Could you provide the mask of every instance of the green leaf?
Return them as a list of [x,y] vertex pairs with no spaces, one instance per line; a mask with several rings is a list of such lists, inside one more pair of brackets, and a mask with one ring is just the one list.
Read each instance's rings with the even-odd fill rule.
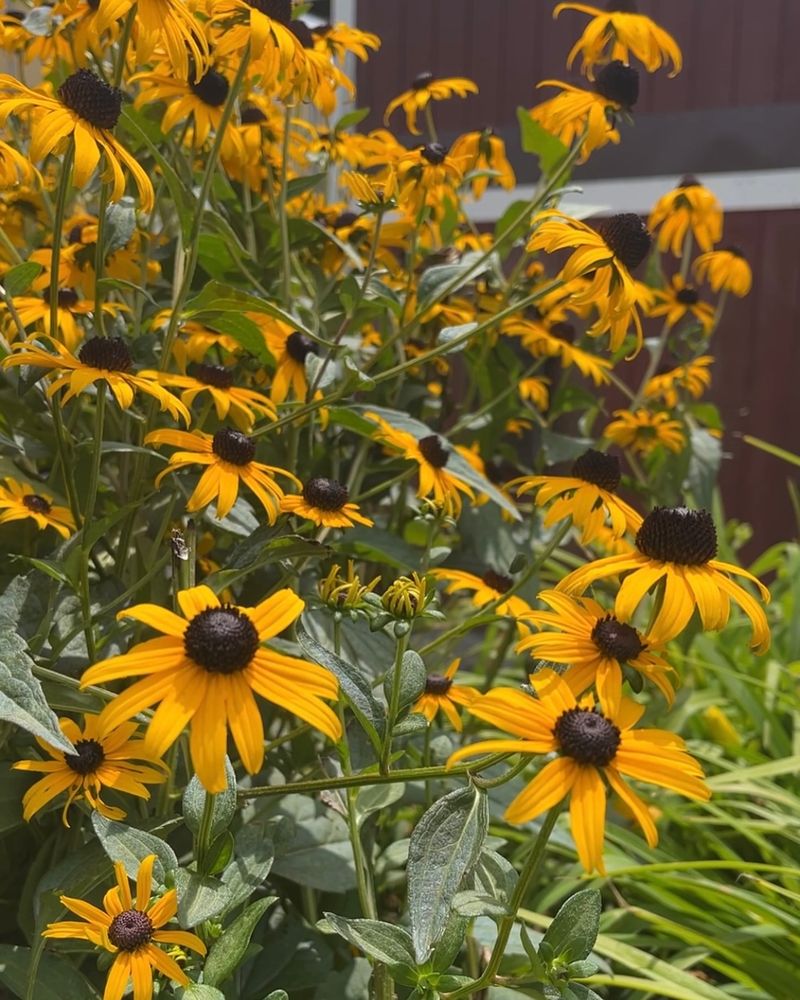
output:
[[353,853],[347,825],[340,815],[323,807],[307,797],[295,794],[286,794],[276,805],[276,810],[293,821],[292,833],[277,845],[274,872],[296,883],[326,892],[345,892],[356,887]]
[[697,506],[707,508],[712,507],[713,493],[717,480],[722,457],[722,441],[703,428],[691,427],[690,431],[691,451],[688,473],[688,484]]
[[488,827],[489,814],[486,796],[477,789],[469,787],[450,792],[433,805],[422,817],[411,835],[407,868],[408,888],[408,901],[415,955],[419,963],[425,962],[447,924],[454,898],[464,879],[473,869],[478,859]]
[[181,926],[186,929],[196,927],[204,921],[221,913],[228,907],[230,898],[226,886],[218,879],[208,876],[204,876],[179,868],[174,874],[175,884],[178,894],[178,920]]
[[464,336],[469,332],[477,328],[478,324],[475,321],[467,323],[443,328],[437,336],[436,345],[440,346],[454,341],[458,341],[451,350],[444,352],[446,354],[455,353],[463,350],[467,347],[468,339]]
[[370,112],[370,108],[357,108],[344,114],[334,125],[334,131],[339,132],[353,127],[358,124],[366,118]]
[[[228,828],[236,812],[237,804],[236,778],[234,770],[228,757],[226,755],[225,768],[227,788],[214,796],[210,837],[212,841]],[[198,835],[205,805],[207,794],[199,779],[194,775],[184,790],[182,808],[186,825],[193,834]]]
[[335,932],[374,960],[390,967],[405,966],[413,969],[416,965],[411,937],[405,929],[397,925],[369,919],[350,919],[326,911],[325,919]]
[[[424,691],[427,677],[427,673],[424,662],[418,653],[413,650],[407,650],[403,655],[400,678],[398,707],[402,708],[414,702]],[[391,672],[387,679],[387,683],[391,684]]]
[[92,815],[92,825],[108,857],[114,862],[119,861],[123,863],[128,876],[132,879],[136,877],[141,861],[150,854],[156,854],[156,860],[153,871],[155,879],[163,885],[166,880],[166,873],[178,869],[178,860],[172,848],[163,840],[149,833],[106,818],[95,811]]
[[601,895],[596,889],[587,889],[578,892],[566,900],[557,913],[544,935],[542,942],[552,948],[553,955],[564,963],[585,959],[591,953],[599,931],[599,923],[601,911]]
[[244,957],[255,927],[268,908],[276,902],[278,897],[270,896],[254,902],[228,927],[212,946],[204,965],[204,980],[207,985],[216,986],[228,979],[234,972]]
[[27,261],[9,269],[2,278],[2,286],[7,294],[11,296],[16,296],[24,294],[43,269],[41,264],[31,261]]
[[259,822],[250,822],[236,833],[234,845],[234,858],[223,872],[221,880],[226,889],[228,897],[227,910],[231,910],[245,901],[261,886],[271,870],[274,861],[275,849],[272,833],[272,825],[266,826]]
[[299,320],[275,304],[218,281],[214,280],[207,283],[201,292],[187,303],[183,313],[186,318],[204,319],[207,314],[230,312],[237,313],[248,311],[268,314],[286,323],[313,340],[328,346],[319,336],[309,329]]
[[294,178],[287,183],[287,199],[289,200],[301,194],[314,190],[327,176],[326,171],[314,174],[301,176]]
[[[542,173],[550,176],[563,160],[570,150],[556,137],[547,131],[532,118],[529,111],[522,107],[517,107],[517,116],[520,127],[520,139],[523,151],[537,155]],[[565,174],[564,181],[569,176]]]
[[418,292],[419,309],[422,309],[436,301],[445,288],[449,289],[448,294],[452,294],[469,281],[474,280],[489,269],[491,265],[488,257],[482,261],[483,252],[474,251],[464,254],[458,263],[431,266],[425,270],[419,281]]
[[[45,952],[40,957],[33,996],[38,1000],[98,1000],[98,994],[80,972],[67,960],[53,953]],[[26,998],[29,984],[29,972],[31,961],[31,949],[16,945],[0,944],[0,982],[17,997]]]
[[338,544],[338,549],[368,561],[381,563],[402,570],[409,570],[419,566],[420,550],[406,542],[396,534],[377,527],[370,528],[358,526],[346,534]]
[[32,673],[33,662],[26,652],[26,644],[16,633],[16,624],[6,618],[0,618],[0,719],[10,722],[40,738],[66,753],[74,753],[75,749],[62,733],[57,718],[48,705],[39,682]]
[[360,788],[356,800],[355,807],[358,824],[361,825],[368,816],[387,808],[402,798],[405,793],[405,783],[397,783],[378,785],[370,785]]
[[564,435],[544,428],[541,432],[542,447],[548,462],[554,464],[574,459],[585,452],[594,443],[592,439]]
[[204,984],[192,983],[186,988],[177,992],[178,1000],[225,1000],[225,994],[214,987]]
[[124,196],[121,200],[106,207],[105,218],[105,223],[103,228],[104,256],[108,257],[117,250],[123,248],[130,242],[136,227],[136,217],[134,200],[129,196]]
[[793,465],[800,466],[800,455],[794,453],[756,437],[749,435],[743,435],[743,440],[747,443],[756,448],[781,459]]

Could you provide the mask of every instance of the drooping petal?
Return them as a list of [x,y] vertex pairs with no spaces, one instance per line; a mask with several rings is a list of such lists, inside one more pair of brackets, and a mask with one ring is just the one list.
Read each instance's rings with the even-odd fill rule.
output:
[[510,823],[521,824],[533,819],[562,801],[569,795],[580,769],[573,759],[566,757],[558,757],[545,765],[531,782],[515,797],[506,810],[504,817]]
[[573,786],[570,804],[570,823],[580,862],[588,874],[595,870],[605,875],[603,860],[603,848],[605,824],[606,796],[602,779],[594,767],[584,766],[579,768]]

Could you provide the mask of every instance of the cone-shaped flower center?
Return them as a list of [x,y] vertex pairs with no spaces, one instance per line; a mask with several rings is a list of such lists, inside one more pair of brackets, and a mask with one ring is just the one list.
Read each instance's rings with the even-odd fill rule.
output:
[[428,70],[417,75],[412,82],[411,87],[414,90],[422,90],[429,86],[434,81],[434,74]]
[[425,687],[425,693],[437,695],[441,696],[447,694],[453,684],[453,680],[443,675],[432,674],[427,676]]
[[636,629],[619,621],[612,614],[599,619],[592,630],[591,637],[598,650],[606,657],[615,659],[622,663],[635,659],[646,649]]
[[686,188],[690,187],[701,186],[700,181],[693,174],[687,174],[681,178],[678,184],[678,188]]
[[214,435],[212,443],[212,451],[222,460],[237,466],[243,466],[252,461],[255,455],[256,447],[253,439],[239,431],[228,428],[224,428],[217,431]]
[[244,105],[240,111],[240,120],[242,124],[251,124],[260,123],[266,121],[266,114],[259,108],[254,105]]
[[685,305],[695,305],[699,300],[699,294],[693,287],[685,287],[676,292],[676,297],[677,301]]
[[209,608],[194,616],[185,629],[183,638],[186,655],[195,663],[209,672],[227,674],[238,672],[249,665],[259,645],[257,630],[248,616],[235,607],[225,605],[219,608]]
[[229,90],[229,84],[225,76],[213,69],[209,69],[199,80],[193,81],[190,77],[189,86],[192,91],[202,102],[211,107],[221,107],[226,101]]
[[651,236],[641,218],[633,213],[623,213],[597,222],[595,228],[614,255],[630,272],[642,262],[649,252],[651,244]]
[[196,363],[191,366],[189,370],[190,375],[204,384],[222,389],[227,389],[232,386],[234,378],[233,370],[221,365],[213,365],[202,363]]
[[132,358],[128,346],[122,338],[116,337],[93,337],[86,341],[81,347],[78,353],[80,363],[88,367],[107,371],[126,372],[132,367]]
[[65,288],[59,290],[57,294],[58,306],[61,308],[70,309],[78,303],[79,299],[78,293],[73,288]]
[[572,758],[580,764],[602,767],[607,765],[613,760],[620,743],[620,731],[612,722],[599,713],[591,710],[576,707],[565,711],[555,723],[554,732],[563,754]]
[[343,212],[336,217],[332,224],[332,228],[335,230],[351,226],[357,221],[358,215],[353,212]]
[[244,0],[248,5],[264,14],[274,20],[284,25],[288,25],[292,18],[293,8],[292,0]]
[[618,488],[621,476],[619,459],[615,456],[608,455],[593,449],[589,449],[575,460],[571,471],[573,476],[609,492],[613,492]]
[[418,444],[420,452],[426,461],[435,468],[442,468],[447,464],[449,456],[449,452],[442,444],[441,440],[438,435],[432,434],[419,440]]
[[294,331],[286,340],[286,350],[289,356],[295,361],[301,364],[305,362],[306,357],[310,354],[318,354],[318,347],[313,341],[298,331]]
[[141,911],[132,909],[122,912],[114,917],[108,929],[108,937],[111,943],[123,952],[134,952],[148,944],[152,938],[154,928],[148,915]]
[[508,576],[498,573],[490,569],[483,574],[482,580],[488,587],[500,593],[505,593],[513,587],[513,580]]
[[446,157],[448,150],[445,146],[437,142],[433,142],[422,147],[421,152],[422,157],[430,163],[434,165],[439,165],[443,163]]
[[710,514],[705,510],[695,510],[684,507],[656,507],[644,520],[636,536],[636,547],[641,553],[654,560],[682,565],[702,565],[715,558],[717,551],[716,529]]
[[23,504],[31,511],[42,514],[48,514],[51,509],[51,504],[43,497],[37,494],[24,495],[22,499]]
[[110,86],[88,69],[81,69],[68,77],[58,89],[58,96],[64,105],[95,127],[109,130],[115,127],[121,114],[122,102],[122,91],[118,88]]
[[313,33],[307,24],[302,19],[293,19],[287,25],[289,29],[305,49],[311,49],[314,45]]
[[631,109],[637,102],[639,95],[639,73],[633,68],[626,65],[619,60],[614,60],[604,67],[597,75],[595,89],[601,96],[620,105],[624,108]]
[[348,501],[348,490],[343,484],[335,480],[319,477],[306,481],[303,490],[303,497],[310,505],[324,511],[340,511]]
[[106,758],[101,744],[93,739],[78,740],[75,744],[76,754],[64,754],[64,759],[69,768],[78,774],[85,775],[96,772]]
[[549,330],[550,334],[560,339],[570,343],[574,342],[576,333],[574,325],[565,321],[558,321],[550,326]]

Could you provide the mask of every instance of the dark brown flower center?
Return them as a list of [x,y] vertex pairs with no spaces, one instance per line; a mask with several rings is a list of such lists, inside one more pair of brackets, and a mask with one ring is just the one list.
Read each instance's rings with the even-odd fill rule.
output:
[[286,351],[291,358],[300,364],[304,364],[306,357],[310,354],[318,354],[318,347],[313,341],[298,331],[294,331],[286,340]]
[[596,223],[595,228],[614,255],[629,271],[633,271],[647,256],[651,245],[651,236],[640,216],[633,213],[622,213]]
[[219,608],[209,608],[194,616],[185,629],[183,638],[186,655],[195,663],[209,672],[227,674],[238,672],[249,665],[259,645],[259,638],[255,627],[248,616],[235,607],[224,605]]
[[642,653],[646,647],[642,642],[636,629],[624,623],[620,622],[611,614],[605,617],[598,619],[591,633],[591,637],[598,650],[606,657],[613,658],[623,663],[634,659]]
[[609,455],[590,448],[575,460],[572,466],[571,472],[573,476],[609,492],[614,492],[619,486],[621,475],[619,459],[615,456]]
[[358,217],[356,213],[347,211],[338,215],[332,224],[332,228],[336,230],[352,226],[357,221]]
[[300,19],[294,19],[289,22],[287,26],[305,49],[311,49],[314,45],[314,41],[312,31],[304,21]]
[[710,514],[705,510],[695,510],[684,507],[656,507],[644,520],[636,536],[636,547],[641,553],[654,560],[682,565],[702,565],[715,558],[717,551],[716,529]]
[[438,435],[432,434],[419,440],[418,444],[420,452],[426,461],[435,468],[442,468],[447,464],[449,456],[449,452],[443,445],[441,440]]
[[447,694],[453,684],[453,680],[443,675],[432,674],[427,677],[425,687],[425,693],[441,696]]
[[678,188],[686,188],[690,187],[701,186],[700,181],[693,174],[685,174],[680,180],[678,184]]
[[122,91],[118,88],[110,86],[88,69],[81,69],[67,77],[58,90],[58,96],[63,104],[83,119],[98,128],[109,130],[115,127],[121,114],[122,104]]
[[234,378],[233,370],[221,365],[213,365],[202,363],[195,363],[189,367],[189,374],[194,378],[206,385],[222,389],[227,389],[232,386]]
[[348,501],[348,489],[338,481],[321,477],[308,480],[305,484],[303,490],[303,497],[310,505],[321,510],[333,512],[341,510]]
[[111,943],[124,952],[134,952],[148,944],[152,938],[154,930],[152,923],[148,915],[142,911],[131,909],[116,915],[111,922],[108,931],[108,937]]
[[199,80],[194,81],[190,74],[189,86],[193,93],[205,104],[211,107],[220,107],[225,104],[229,90],[229,84],[225,76],[213,69],[209,69]]
[[86,775],[95,772],[103,763],[105,756],[102,746],[99,742],[93,739],[82,739],[75,743],[76,754],[64,754],[64,759],[69,768],[79,775]]
[[43,497],[37,494],[24,495],[22,499],[23,504],[31,511],[42,514],[48,514],[51,510],[51,504]]
[[78,303],[79,299],[78,293],[73,288],[65,288],[59,290],[57,294],[59,308],[70,309]]
[[422,90],[429,86],[434,81],[434,74],[428,70],[417,75],[411,83],[411,89],[416,90]]
[[87,0],[87,4],[91,10],[96,12],[99,8],[100,0]]
[[699,300],[699,293],[694,288],[687,286],[677,291],[676,296],[677,301],[685,305],[695,305]]
[[443,163],[446,157],[448,150],[445,146],[437,142],[433,142],[422,147],[421,152],[422,157],[430,163],[434,165],[439,165]]
[[240,111],[240,120],[242,124],[253,124],[263,122],[267,120],[266,115],[262,110],[254,105],[244,105]]
[[482,575],[482,580],[487,586],[501,594],[505,593],[513,587],[513,580],[508,576],[498,573],[493,570],[489,569]]
[[83,234],[84,224],[77,224],[70,229],[67,238],[67,242],[70,244],[79,243],[83,243]]
[[254,440],[241,432],[228,428],[223,428],[215,432],[212,443],[212,451],[222,460],[237,466],[243,466],[252,461],[255,455],[256,449]]
[[614,60],[604,67],[597,75],[595,83],[595,90],[603,97],[620,105],[626,109],[631,109],[637,102],[639,95],[639,73],[633,68],[626,65],[619,60]]
[[92,337],[83,344],[78,353],[80,363],[88,367],[108,371],[127,372],[132,367],[133,361],[128,346],[122,338],[116,337]]
[[287,27],[292,19],[293,9],[293,5],[292,0],[244,0],[248,5]]
[[559,321],[551,325],[548,332],[552,335],[560,339],[570,343],[574,342],[576,333],[574,325],[565,321]]
[[581,764],[599,767],[607,766],[614,758],[620,743],[620,731],[613,723],[598,712],[577,707],[565,711],[557,720],[554,727],[554,734],[559,743],[561,752]]

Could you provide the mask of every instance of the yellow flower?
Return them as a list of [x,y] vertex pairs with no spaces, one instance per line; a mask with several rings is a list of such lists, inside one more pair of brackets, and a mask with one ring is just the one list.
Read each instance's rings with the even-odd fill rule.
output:
[[22,183],[42,182],[39,173],[28,160],[15,149],[7,143],[0,141],[0,189],[13,188]]
[[282,653],[262,643],[279,635],[300,616],[305,603],[289,589],[280,590],[253,608],[222,604],[209,588],[203,585],[178,592],[178,603],[183,617],[152,604],[140,604],[118,614],[117,618],[132,618],[162,633],[162,637],[134,645],[127,653],[98,663],[86,670],[80,682],[84,686],[145,674],[103,709],[100,720],[113,727],[159,702],[145,735],[145,747],[155,755],[162,755],[189,723],[192,765],[207,791],[216,793],[226,789],[225,762],[228,726],[245,769],[252,775],[261,769],[264,756],[264,727],[254,692],[305,721],[336,741],[342,733],[338,717],[322,699],[337,699],[338,680],[321,666]]
[[192,6],[179,0],[114,0],[114,3],[101,3],[99,13],[108,8],[109,15],[117,20],[125,16],[136,2],[136,25],[135,42],[136,62],[139,66],[148,63],[156,49],[163,50],[173,74],[182,80],[200,80],[210,58],[208,42],[200,22],[194,18]]
[[151,793],[144,785],[165,782],[168,772],[160,757],[147,750],[143,741],[132,739],[137,729],[136,722],[127,722],[114,726],[107,725],[100,716],[86,712],[82,730],[72,719],[60,718],[59,724],[62,731],[75,748],[76,753],[66,753],[36,736],[37,742],[51,759],[18,761],[12,765],[14,769],[45,775],[27,790],[23,798],[23,819],[28,820],[54,798],[65,791],[69,793],[62,814],[62,822],[69,827],[67,816],[70,804],[84,797],[92,809],[109,819],[120,820],[126,816],[125,810],[107,805],[100,797],[104,787],[148,799]]
[[419,484],[417,494],[419,498],[432,496],[435,502],[450,516],[459,517],[462,507],[461,493],[465,494],[472,500],[476,499],[472,487],[446,468],[451,453],[437,434],[431,434],[419,440],[410,433],[394,428],[385,420],[373,412],[365,415],[379,426],[372,435],[375,439],[409,460],[417,462],[419,469]]
[[470,94],[478,94],[478,87],[473,81],[463,78],[436,78],[431,72],[425,72],[418,75],[413,81],[410,89],[403,92],[391,101],[387,107],[384,116],[384,124],[388,125],[391,114],[399,107],[405,111],[408,131],[415,136],[420,134],[416,121],[418,112],[424,110],[431,100],[445,100],[455,95],[463,98]]
[[306,336],[279,320],[268,319],[261,325],[267,347],[277,365],[270,392],[272,400],[276,403],[282,403],[289,395],[290,388],[295,399],[299,401],[305,401],[308,389],[305,367],[305,361],[309,354],[318,354],[319,350],[317,344]]
[[635,533],[642,524],[642,517],[616,494],[621,478],[619,458],[590,449],[574,461],[570,476],[539,475],[511,480],[510,487],[518,484],[517,496],[537,489],[536,506],[544,506],[553,501],[544,519],[544,525],[548,527],[570,517],[577,528],[581,528],[581,544],[589,544],[597,537],[599,528],[605,525],[608,518],[613,536],[618,537],[628,531]]
[[332,25],[327,25],[314,29],[314,40],[315,48],[327,50],[333,57],[344,63],[348,53],[352,53],[363,62],[367,61],[369,54],[368,50],[377,51],[381,45],[381,40],[377,35],[362,30],[343,22]]
[[584,162],[593,151],[611,142],[618,144],[621,138],[615,123],[624,111],[629,114],[639,97],[639,80],[637,70],[616,61],[603,68],[598,76],[593,92],[553,79],[541,81],[537,87],[553,86],[561,88],[562,93],[529,110],[530,117],[548,132],[556,136],[567,147],[581,137],[580,162]]
[[191,982],[174,958],[156,945],[165,944],[187,948],[201,955],[206,955],[206,947],[200,938],[188,931],[163,929],[177,914],[177,892],[172,888],[149,906],[152,889],[152,871],[156,856],[152,854],[142,859],[137,873],[135,901],[132,897],[123,862],[115,862],[116,886],[104,893],[102,910],[83,900],[60,896],[61,905],[82,919],[78,921],[63,921],[48,924],[41,936],[50,939],[75,939],[87,941],[114,955],[104,990],[104,1000],[122,1000],[129,981],[133,980],[133,1000],[148,1000],[152,997],[154,972],[187,987]]
[[669,249],[674,256],[679,257],[683,254],[687,232],[691,231],[701,251],[708,252],[721,239],[723,222],[722,209],[715,195],[701,184],[695,177],[688,175],[682,179],[677,188],[662,196],[655,205],[648,220],[648,227],[654,232],[660,227],[657,237],[658,248],[663,252]]
[[711,375],[709,368],[714,360],[712,356],[702,355],[685,364],[651,378],[646,385],[644,395],[646,399],[662,400],[667,407],[674,408],[678,404],[680,390],[684,391],[693,398],[699,399],[711,383]]
[[430,725],[441,710],[456,731],[461,733],[463,725],[457,706],[466,706],[480,696],[478,690],[471,686],[454,684],[453,679],[460,665],[460,658],[456,658],[450,664],[443,674],[429,674],[426,679],[425,691],[411,707],[410,711],[424,716]]
[[686,750],[684,741],[673,733],[655,729],[633,729],[644,712],[644,706],[622,697],[618,710],[612,713],[604,703],[597,704],[591,694],[578,701],[566,679],[547,668],[529,676],[536,698],[517,690],[498,688],[468,704],[468,712],[513,735],[516,739],[492,739],[463,747],[450,756],[448,766],[475,754],[502,752],[536,755],[556,752],[559,756],[547,763],[507,807],[504,818],[511,823],[526,823],[570,797],[570,821],[579,859],[587,874],[596,871],[605,874],[603,856],[606,804],[606,790],[603,778],[629,808],[642,829],[651,848],[658,842],[656,827],[644,801],[626,784],[625,777],[647,782],[703,802],[711,796],[700,766]]
[[[474,198],[481,198],[491,182],[507,190],[513,189],[517,181],[513,168],[507,158],[505,142],[488,127],[479,132],[471,132],[456,138],[450,150],[450,155],[463,163],[465,173],[484,172],[480,175],[470,179],[470,184]],[[486,171],[497,174],[491,177]]]
[[598,221],[595,228],[554,210],[538,212],[533,221],[535,230],[527,246],[528,251],[542,250],[551,253],[571,247],[575,249],[560,272],[560,278],[566,282],[591,273],[591,278],[584,289],[575,290],[569,298],[578,305],[595,305],[599,312],[599,318],[587,332],[590,336],[599,336],[609,331],[611,350],[615,351],[624,343],[630,323],[634,324],[636,343],[632,356],[638,353],[642,343],[641,323],[637,309],[640,293],[630,272],[642,262],[650,250],[651,238],[638,215],[622,214]]
[[745,297],[750,291],[752,284],[752,273],[749,265],[742,252],[739,248],[731,246],[726,249],[713,251],[700,255],[695,261],[693,267],[694,273],[699,281],[707,281],[715,293],[721,290],[730,291],[738,297]]
[[339,528],[353,527],[356,522],[366,526],[372,526],[374,522],[360,513],[357,504],[348,501],[348,488],[338,481],[319,477],[306,480],[301,495],[286,495],[281,502],[281,511],[308,519],[318,525]]
[[599,603],[587,597],[574,599],[555,590],[544,590],[537,598],[553,610],[538,612],[532,611],[525,615],[525,623],[551,627],[556,631],[539,632],[521,639],[516,648],[517,652],[529,651],[532,657],[571,666],[564,677],[578,695],[595,684],[601,702],[612,716],[618,712],[621,703],[623,678],[622,665],[627,664],[656,685],[670,706],[674,699],[674,690],[668,676],[672,669],[662,657],[651,650],[652,643],[649,638],[605,611]]
[[714,308],[708,303],[701,300],[699,294],[695,288],[687,284],[680,274],[675,274],[665,288],[653,290],[653,304],[647,308],[648,315],[652,317],[664,316],[668,328],[673,327],[688,315],[692,315],[702,328],[704,334],[708,335],[714,326],[715,318]]
[[66,540],[75,529],[75,523],[71,513],[67,508],[52,504],[52,496],[48,493],[44,494],[38,493],[34,487],[27,483],[22,483],[9,476],[0,481],[0,524],[30,518],[35,521],[39,530],[45,530],[48,526],[52,527]]
[[259,392],[234,386],[234,369],[220,365],[197,363],[191,366],[187,375],[181,375],[150,371],[141,372],[141,376],[153,378],[161,384],[182,389],[181,400],[188,408],[201,393],[208,392],[212,399],[218,419],[222,422],[228,418],[243,432],[251,431],[257,418],[262,416],[274,421],[277,417],[277,412],[272,401]]
[[360,173],[349,171],[343,172],[341,176],[342,183],[353,197],[366,209],[375,210],[393,206],[398,192],[396,172],[390,166],[382,177],[370,176]]
[[38,112],[33,123],[29,156],[32,161],[40,161],[50,154],[63,148],[68,137],[73,141],[75,150],[72,182],[79,190],[85,188],[99,163],[102,154],[105,159],[103,177],[112,181],[110,200],[117,201],[125,192],[126,182],[122,167],[126,167],[135,181],[143,211],[150,212],[154,204],[154,190],[148,175],[134,156],[127,151],[112,133],[122,111],[122,91],[110,86],[89,70],[81,69],[68,77],[58,88],[58,98],[30,89],[10,75],[0,74],[0,90],[7,91],[13,96],[0,98],[0,124],[4,124],[10,115],[28,109]]
[[652,412],[643,408],[635,411],[619,410],[614,411],[615,420],[608,424],[603,432],[603,436],[622,447],[643,455],[648,455],[661,445],[676,454],[684,448],[686,441],[682,426],[679,421],[671,419],[667,412]]
[[616,597],[614,613],[620,621],[629,621],[649,590],[663,580],[665,585],[656,617],[649,627],[649,637],[653,644],[660,646],[679,634],[688,623],[696,606],[704,629],[716,630],[725,626],[729,617],[731,597],[745,612],[753,626],[752,646],[759,654],[769,648],[770,634],[765,613],[759,603],[727,574],[745,577],[756,585],[764,603],[769,601],[769,591],[756,577],[740,567],[716,559],[717,541],[714,523],[708,511],[679,507],[656,507],[644,520],[637,534],[634,551],[597,560],[568,574],[557,586],[557,590],[573,595],[581,594],[597,580],[626,573]]
[[550,381],[547,377],[536,376],[519,380],[518,388],[521,399],[531,402],[533,406],[541,411],[547,411],[549,404],[549,387]]
[[464,590],[472,592],[472,600],[477,609],[496,601],[500,601],[496,609],[497,614],[517,618],[527,615],[531,610],[530,606],[524,599],[514,595],[504,599],[504,595],[514,586],[513,579],[489,568],[481,577],[465,571],[446,568],[438,568],[430,571],[429,575],[435,579],[447,582],[446,593],[450,594]]
[[41,337],[49,341],[57,352],[54,356],[31,342],[11,345],[15,353],[3,359],[3,366],[29,365],[54,371],[58,375],[47,388],[47,395],[52,396],[62,388],[68,387],[61,399],[61,406],[96,382],[106,382],[121,409],[131,408],[137,389],[159,401],[161,410],[167,410],[174,419],[182,418],[187,426],[190,422],[190,414],[181,402],[151,379],[130,371],[133,361],[126,342],[119,337],[92,337],[84,342],[76,357],[62,344],[50,337]]
[[343,575],[341,566],[337,565],[332,566],[326,577],[318,581],[317,590],[320,600],[332,610],[336,612],[345,609],[355,610],[363,605],[365,595],[373,592],[376,586],[380,581],[380,576],[376,576],[365,585],[361,580],[360,576],[355,572],[353,560],[348,560],[347,573]]
[[381,597],[381,604],[388,613],[397,618],[408,620],[424,615],[429,605],[435,598],[435,590],[429,587],[429,578],[412,571],[411,576],[401,576],[395,579],[387,588]]
[[186,506],[188,513],[200,510],[215,500],[217,518],[225,518],[235,504],[240,484],[247,486],[262,504],[270,524],[275,523],[284,494],[273,474],[285,476],[300,485],[295,476],[286,470],[255,461],[256,441],[239,431],[223,427],[212,436],[199,431],[189,432],[165,429],[150,432],[144,439],[146,444],[169,445],[180,449],[171,456],[167,467],[156,476],[155,485],[159,486],[164,476],[189,465],[203,465],[207,466]]
[[[81,297],[73,287],[63,287],[58,290],[57,331],[51,331],[49,301],[37,296],[21,295],[14,298],[13,305],[24,328],[40,323],[45,334],[64,343],[70,351],[74,351],[84,338],[85,332],[78,323],[77,317],[85,317],[94,312],[96,301]],[[113,316],[127,307],[117,303],[104,302],[101,309],[106,315]],[[3,304],[2,311],[7,312],[7,306]],[[65,266],[69,266],[71,262],[65,261]],[[16,332],[15,327],[11,326],[12,331]]]
[[426,205],[437,218],[444,210],[446,203],[454,204],[457,200],[457,189],[463,179],[463,161],[454,159],[447,147],[438,142],[431,142],[401,156],[397,163],[399,189],[397,200],[401,207],[416,217]]
[[664,62],[672,62],[672,77],[682,69],[682,53],[673,37],[648,17],[628,10],[624,0],[619,0],[618,6],[623,9],[602,10],[587,4],[570,2],[557,4],[552,16],[557,17],[564,10],[575,10],[590,15],[592,19],[568,55],[567,66],[571,67],[576,55],[582,54],[582,71],[591,78],[594,66],[612,59],[618,59],[627,63],[631,53],[643,63],[649,72],[657,71]]

